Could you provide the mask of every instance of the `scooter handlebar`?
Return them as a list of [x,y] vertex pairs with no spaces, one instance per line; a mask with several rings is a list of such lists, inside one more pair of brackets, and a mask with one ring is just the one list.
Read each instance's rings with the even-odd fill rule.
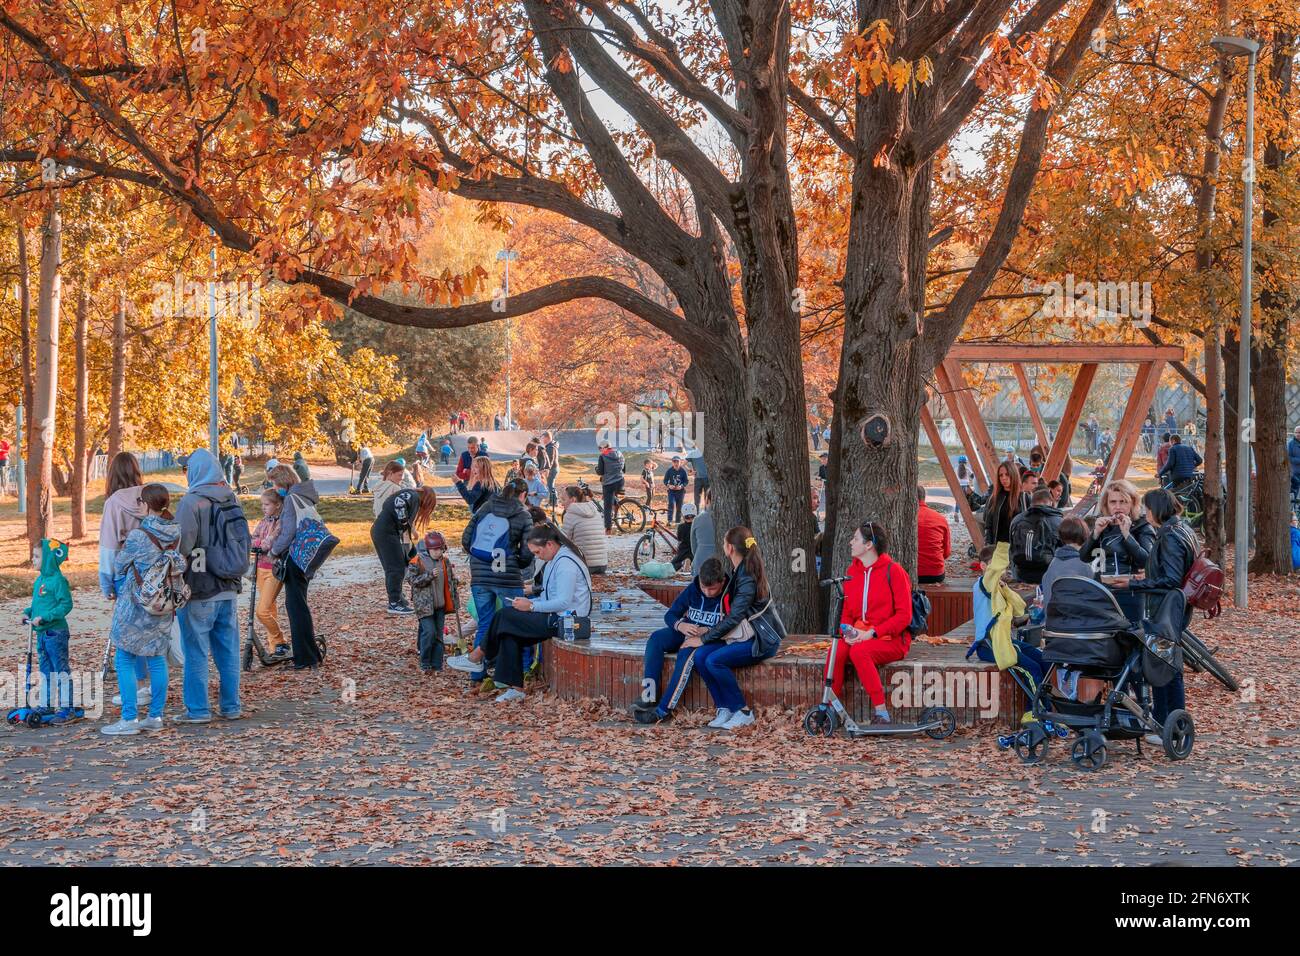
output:
[[843,583],[849,580],[848,575],[825,579],[824,579],[819,582],[821,587],[826,587],[835,584]]

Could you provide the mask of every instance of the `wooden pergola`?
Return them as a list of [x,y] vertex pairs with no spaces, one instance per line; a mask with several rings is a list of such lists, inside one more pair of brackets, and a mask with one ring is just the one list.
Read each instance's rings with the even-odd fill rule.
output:
[[[1048,450],[1043,475],[1059,475],[1100,364],[1136,364],[1136,374],[1119,426],[1105,481],[1125,475],[1141,431],[1142,421],[1153,400],[1166,363],[1183,360],[1183,348],[1171,345],[1077,344],[956,343],[935,371],[937,384],[974,473],[977,490],[986,492],[994,481],[1000,459],[971,390],[966,385],[961,368],[962,363],[988,363],[1012,366],[1039,443]],[[1049,436],[1025,372],[1026,364],[1076,364],[1080,366],[1053,441]],[[927,403],[922,407],[921,420],[976,548],[984,546],[981,527],[968,504]]]

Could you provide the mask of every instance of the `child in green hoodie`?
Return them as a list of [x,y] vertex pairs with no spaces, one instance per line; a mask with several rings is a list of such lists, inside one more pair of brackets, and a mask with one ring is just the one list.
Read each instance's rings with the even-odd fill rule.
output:
[[34,627],[44,691],[41,695],[41,706],[56,710],[51,723],[62,723],[76,716],[72,707],[71,680],[69,670],[69,631],[66,618],[73,606],[69,584],[60,567],[70,553],[68,545],[55,539],[44,539],[41,543],[41,558],[40,571],[34,582],[32,603],[24,612],[24,622]]

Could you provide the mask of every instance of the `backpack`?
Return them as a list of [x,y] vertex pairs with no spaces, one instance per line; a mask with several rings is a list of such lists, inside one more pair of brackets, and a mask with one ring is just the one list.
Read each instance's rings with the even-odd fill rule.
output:
[[299,496],[293,495],[296,522],[294,537],[287,552],[289,558],[303,573],[309,581],[339,543],[339,539],[330,532],[320,516],[315,506]]
[[186,563],[175,547],[165,548],[155,536],[141,528],[142,532],[159,551],[159,555],[142,574],[134,562],[131,567],[135,580],[134,601],[150,615],[168,616],[183,608],[190,600],[191,590],[184,580],[183,573]]
[[[912,618],[905,630],[913,637],[925,633],[932,608],[931,602],[923,590],[915,587],[912,590]],[[887,584],[891,581],[892,564],[886,569]],[[892,601],[892,586],[890,590]]]
[[477,520],[474,535],[469,548],[471,556],[485,562],[491,562],[497,553],[505,553],[508,549],[510,525],[510,520],[489,510]]
[[[1225,576],[1221,568],[1211,560],[1207,550],[1202,549],[1197,554],[1183,581],[1182,590],[1188,605],[1203,611],[1208,619],[1217,617],[1221,611],[1221,598]],[[1183,531],[1184,540],[1190,542],[1196,554],[1196,541],[1180,524],[1178,529]]]
[[1045,570],[1050,564],[1054,556],[1057,545],[1055,536],[1050,534],[1044,522],[1039,522],[1026,520],[1018,523],[1012,532],[1010,553],[1013,561],[1018,569]]
[[225,502],[212,503],[209,514],[209,531],[204,553],[207,573],[220,580],[227,581],[237,581],[248,571],[251,549],[251,534],[245,514],[237,499]]

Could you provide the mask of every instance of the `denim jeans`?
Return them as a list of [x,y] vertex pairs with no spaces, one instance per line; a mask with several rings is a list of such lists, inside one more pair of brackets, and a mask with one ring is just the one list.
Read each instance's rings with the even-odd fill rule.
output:
[[71,680],[69,670],[69,630],[65,627],[52,629],[38,628],[36,633],[39,667],[43,680],[43,687],[39,704],[44,707],[67,708],[72,706]]
[[162,718],[165,707],[168,687],[168,667],[165,654],[148,657],[133,654],[116,647],[114,660],[122,699],[121,717],[125,721],[132,721],[138,718],[137,688],[134,680],[129,679],[141,666],[145,667],[150,679],[151,700],[148,709],[148,718]]
[[[496,610],[496,600],[499,596],[505,606],[509,606],[511,599],[524,596],[522,587],[500,587],[471,584],[471,597],[474,602],[478,620],[478,625],[475,633],[474,646],[478,647],[482,645]],[[486,671],[471,676],[476,679],[482,679]]]
[[192,717],[206,717],[211,715],[208,695],[209,657],[217,669],[219,680],[219,710],[224,717],[238,716],[241,711],[239,692],[239,668],[240,646],[237,615],[237,601],[233,599],[194,600],[178,612],[184,652],[182,695],[187,713]]
[[639,699],[647,703],[660,701],[670,692],[669,688],[675,686],[675,681],[670,681],[666,688],[660,687],[666,654],[678,652],[686,638],[678,631],[665,627],[653,632],[647,640],[644,655],[644,678],[649,683],[643,682],[641,695]]
[[432,615],[420,617],[418,621],[417,640],[421,668],[425,670],[441,670],[443,666],[444,649],[443,640],[443,632],[445,620],[445,610],[437,608]]
[[747,705],[733,673],[735,669],[756,665],[766,658],[753,657],[754,639],[748,641],[729,644],[717,642],[702,645],[694,654],[694,667],[706,685],[716,707],[737,712]]
[[685,496],[685,489],[669,489],[667,492],[667,506],[668,512],[666,520],[671,523],[676,520],[681,520],[683,504]]
[[1179,672],[1176,677],[1163,687],[1152,687],[1152,715],[1156,721],[1163,725],[1171,711],[1185,708],[1185,687],[1183,674]]

